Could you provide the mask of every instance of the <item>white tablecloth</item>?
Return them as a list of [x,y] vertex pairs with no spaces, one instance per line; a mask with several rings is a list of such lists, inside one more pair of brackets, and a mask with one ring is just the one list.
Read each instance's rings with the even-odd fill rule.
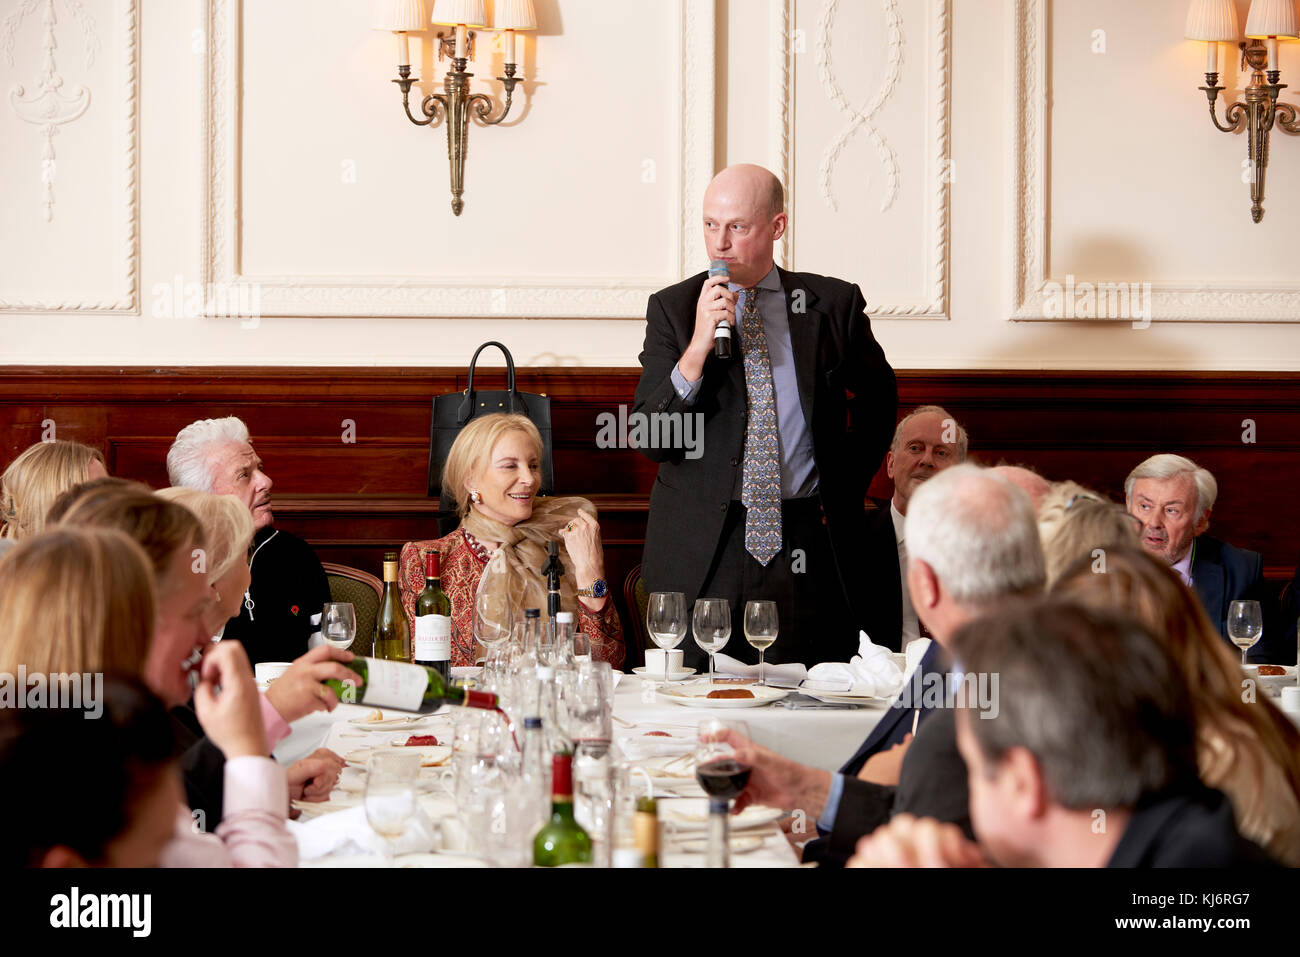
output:
[[[745,721],[755,741],[786,756],[822,769],[834,770],[854,752],[884,713],[884,706],[851,710],[792,710],[770,706],[741,709],[704,709],[683,707],[657,696],[635,675],[622,677],[615,695],[615,737],[663,728],[678,736],[689,735],[708,716],[724,715]],[[372,744],[385,743],[389,735],[365,732],[347,723],[369,709],[341,704],[333,713],[317,712],[294,723],[290,735],[275,749],[275,757],[285,765],[326,745],[341,754]],[[775,823],[743,834],[762,838],[762,846],[732,855],[732,867],[788,867],[798,865],[797,855]],[[666,825],[664,846],[661,850],[662,866],[678,867],[704,866],[704,854],[681,851],[679,839],[692,837]],[[311,866],[367,866],[379,863],[378,857],[330,856],[305,863]],[[453,811],[445,795],[422,796],[420,804],[435,820]],[[336,788],[327,807],[335,809],[359,805],[359,796]],[[692,786],[688,771],[681,771],[681,793],[690,794]],[[429,866],[429,855],[413,855],[408,866]]]

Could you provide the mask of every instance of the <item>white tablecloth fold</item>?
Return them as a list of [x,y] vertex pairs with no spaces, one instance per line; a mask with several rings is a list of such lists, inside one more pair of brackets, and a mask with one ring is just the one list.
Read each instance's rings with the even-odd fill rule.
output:
[[[765,679],[770,684],[779,687],[797,687],[800,682],[808,676],[808,669],[802,663],[772,664],[765,664]],[[715,657],[715,669],[716,673],[756,679],[760,677],[760,665],[748,665],[727,655],[719,653]]]

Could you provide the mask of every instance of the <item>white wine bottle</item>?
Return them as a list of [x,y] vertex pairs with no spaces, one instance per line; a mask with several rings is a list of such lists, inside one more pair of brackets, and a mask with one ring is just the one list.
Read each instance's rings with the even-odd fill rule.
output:
[[374,633],[373,654],[375,658],[390,661],[411,662],[412,650],[409,625],[399,597],[398,580],[398,561],[396,553],[389,552],[384,554],[383,571],[383,591],[377,613]]

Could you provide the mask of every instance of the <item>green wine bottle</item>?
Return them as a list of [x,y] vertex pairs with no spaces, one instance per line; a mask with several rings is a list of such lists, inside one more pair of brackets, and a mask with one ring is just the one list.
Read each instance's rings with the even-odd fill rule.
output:
[[550,819],[538,832],[533,843],[534,861],[535,866],[552,867],[570,864],[590,864],[592,856],[591,839],[573,817],[572,756],[569,752],[558,752],[553,756],[552,777],[552,813]]
[[383,569],[383,590],[377,614],[374,633],[373,652],[375,658],[392,661],[411,662],[412,651],[408,621],[400,600],[398,585],[398,561],[396,552],[389,552],[384,554]]
[[497,696],[491,693],[451,686],[437,669],[419,665],[371,658],[357,657],[342,665],[357,674],[361,681],[356,685],[329,678],[323,683],[334,690],[340,702],[411,712],[433,712],[445,703],[494,710],[498,707]]

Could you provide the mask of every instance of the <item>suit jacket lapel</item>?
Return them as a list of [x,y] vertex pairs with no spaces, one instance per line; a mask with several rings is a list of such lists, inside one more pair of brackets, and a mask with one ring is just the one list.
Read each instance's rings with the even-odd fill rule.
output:
[[813,291],[795,274],[777,267],[779,276],[786,298],[788,322],[800,401],[805,420],[811,430],[813,422],[813,403],[819,340],[824,315],[817,307],[817,298]]

